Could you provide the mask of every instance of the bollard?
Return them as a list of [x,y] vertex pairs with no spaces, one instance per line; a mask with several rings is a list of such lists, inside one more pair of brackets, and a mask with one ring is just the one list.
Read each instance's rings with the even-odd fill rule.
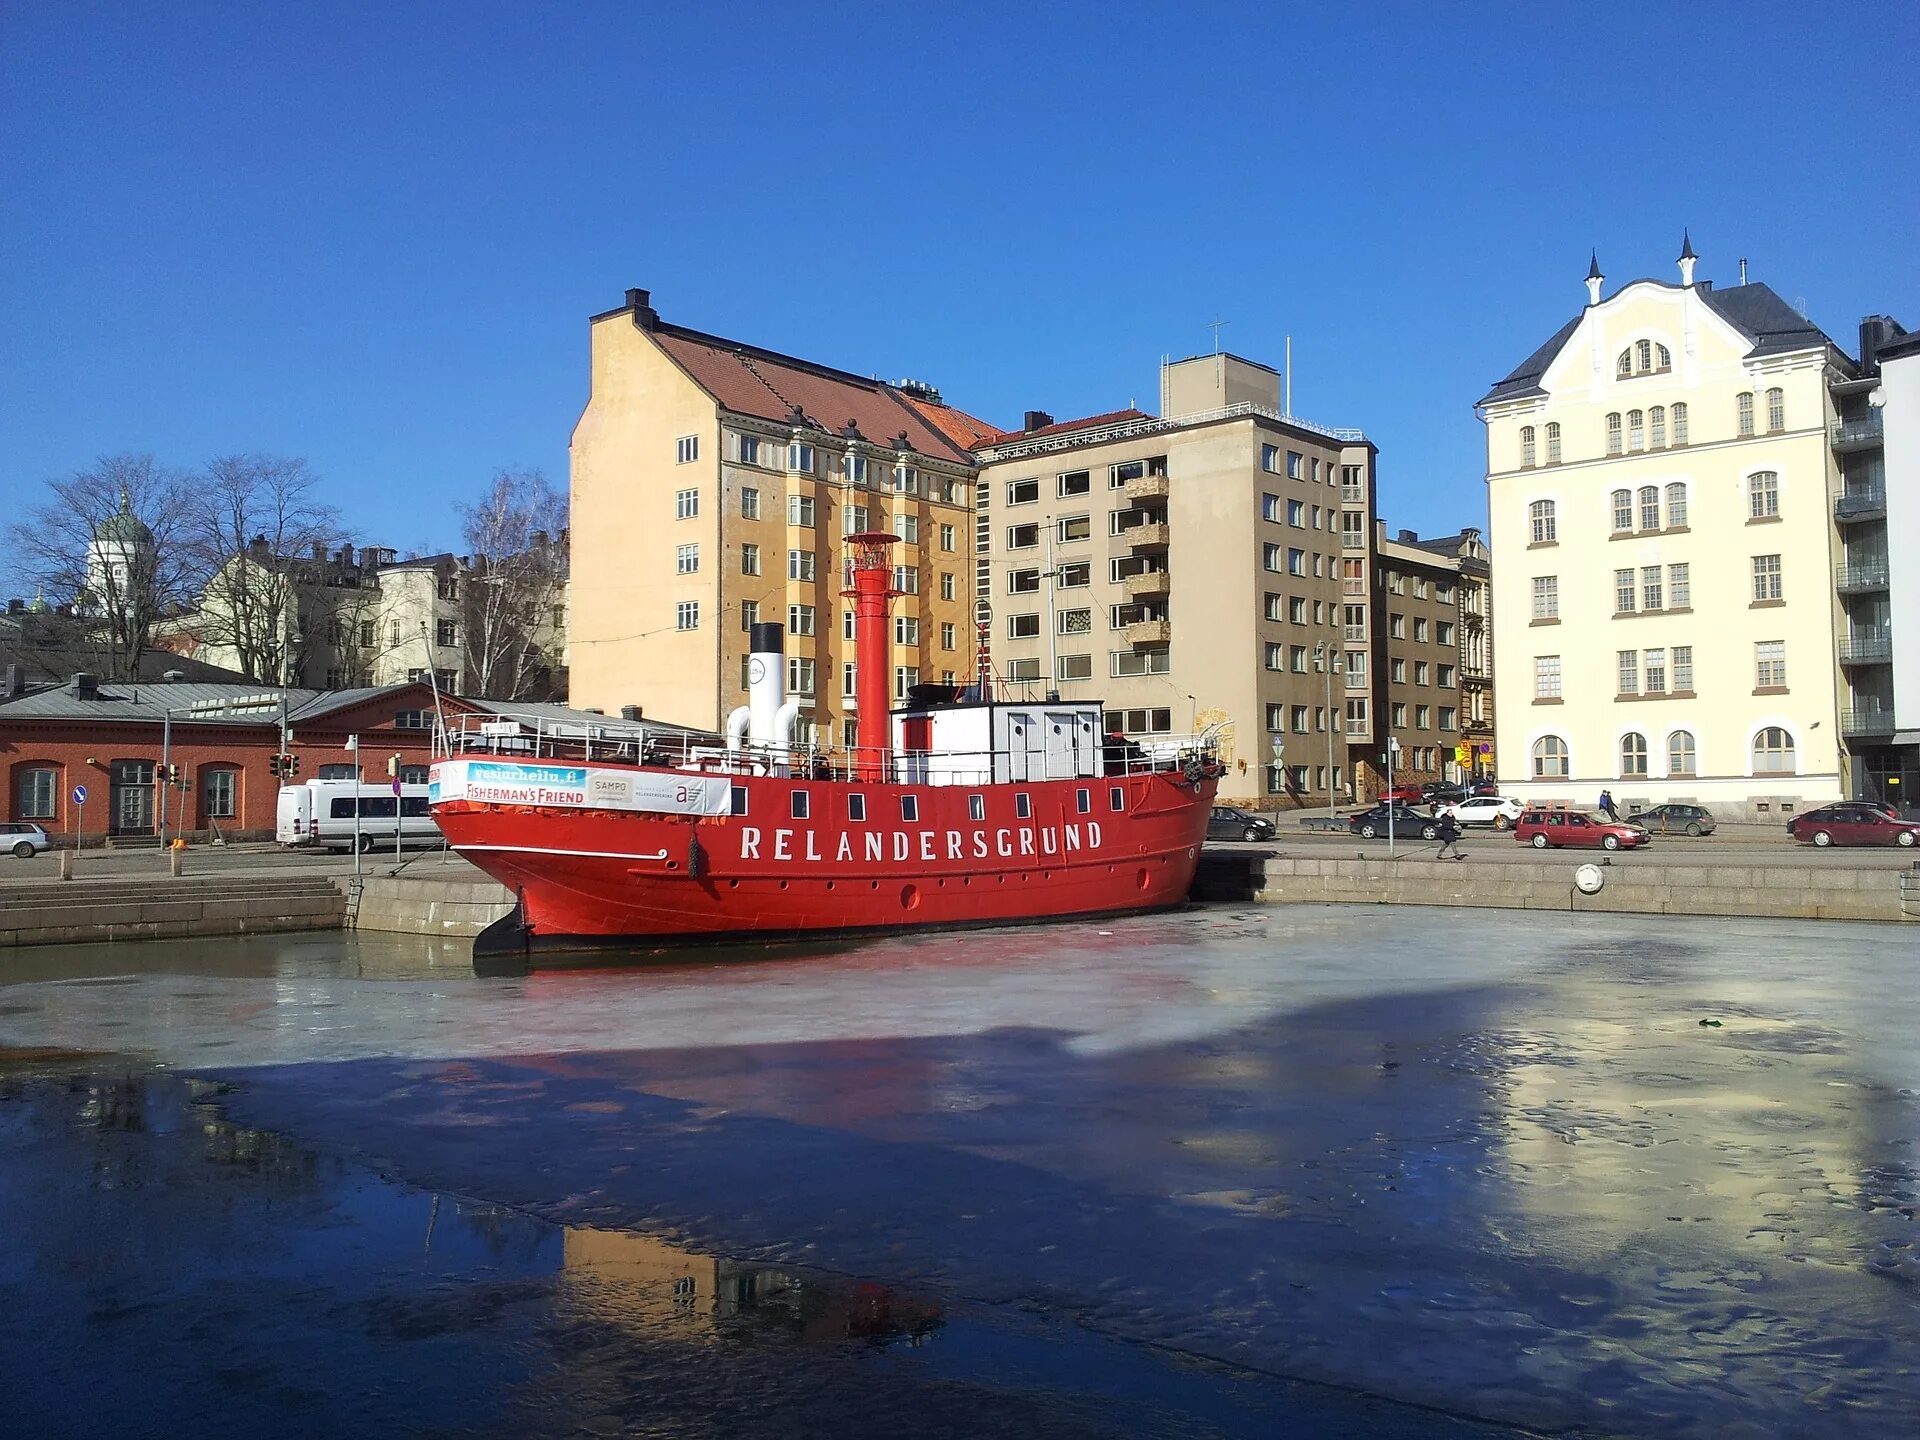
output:
[[63,848],[59,851],[59,879],[64,880],[69,880],[73,878],[76,855],[76,850]]
[[175,847],[169,850],[169,873],[171,877],[176,878],[181,877],[183,870],[184,849]]

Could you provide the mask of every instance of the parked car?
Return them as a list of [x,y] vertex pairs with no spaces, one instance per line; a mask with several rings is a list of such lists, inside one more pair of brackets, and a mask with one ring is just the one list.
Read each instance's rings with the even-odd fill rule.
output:
[[1648,832],[1637,825],[1602,821],[1582,811],[1532,809],[1524,812],[1515,828],[1516,840],[1539,849],[1564,846],[1600,848],[1610,851],[1643,846],[1650,842]]
[[1513,827],[1522,815],[1525,807],[1518,799],[1493,795],[1467,797],[1454,804],[1442,807],[1438,813],[1451,813],[1462,828],[1473,826],[1490,826],[1496,830],[1504,831]]
[[1214,806],[1211,812],[1205,838],[1212,840],[1240,840],[1249,842],[1271,840],[1278,833],[1272,820],[1229,806]]
[[1435,817],[1403,805],[1380,804],[1364,811],[1358,812],[1348,818],[1349,832],[1362,838],[1374,839],[1388,835],[1390,808],[1392,833],[1397,837],[1431,840],[1438,837],[1438,822]]
[[19,858],[26,859],[51,848],[51,840],[43,826],[30,822],[0,822],[0,848]]
[[1498,795],[1498,782],[1494,779],[1489,777],[1476,780],[1468,787],[1470,795],[1478,796],[1483,795]]
[[1411,805],[1416,805],[1424,802],[1426,797],[1422,786],[1413,784],[1393,786],[1382,794],[1380,803],[1396,802]]
[[1797,841],[1823,848],[1833,845],[1897,845],[1910,848],[1920,842],[1920,822],[1902,821],[1889,816],[1882,809],[1867,803],[1845,802],[1819,808],[1796,816],[1787,824],[1788,833]]
[[1455,803],[1466,798],[1468,792],[1463,785],[1447,781],[1428,782],[1423,788],[1422,797],[1427,803],[1437,806]]
[[1689,836],[1711,835],[1717,826],[1713,816],[1705,807],[1690,804],[1664,803],[1628,815],[1626,823],[1641,826],[1651,832],[1666,833],[1683,833]]

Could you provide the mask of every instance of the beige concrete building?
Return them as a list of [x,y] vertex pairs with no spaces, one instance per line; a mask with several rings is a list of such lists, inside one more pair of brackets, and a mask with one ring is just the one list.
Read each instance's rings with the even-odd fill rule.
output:
[[972,670],[968,537],[975,471],[965,438],[991,429],[943,405],[929,386],[895,385],[667,323],[638,289],[625,304],[590,321],[591,391],[571,442],[571,672],[573,704],[613,711],[635,705],[647,717],[714,730],[745,697],[748,628],[757,620],[787,625],[788,689],[822,743],[852,744],[854,697],[850,611],[841,598],[846,534],[873,528],[899,534],[892,668],[896,696],[910,683],[965,680]]
[[1760,283],[1720,289],[1695,278],[1691,244],[1683,246],[1679,283],[1637,279],[1607,297],[1597,261],[1589,271],[1587,305],[1479,402],[1486,426],[1492,546],[1502,555],[1494,614],[1501,789],[1531,800],[1592,804],[1604,788],[1624,807],[1667,800],[1703,802],[1724,817],[1770,819],[1842,795],[1843,744],[1853,725],[1835,641],[1843,591],[1885,576],[1848,573],[1834,516],[1842,475],[1833,447],[1833,386],[1853,365],[1821,331]]
[[1160,417],[1131,409],[1063,423],[1031,411],[1023,428],[978,443],[980,479],[975,510],[976,588],[990,606],[994,671],[1004,686],[1105,701],[1111,727],[1148,740],[1218,718],[1233,723],[1232,753],[1221,798],[1271,808],[1346,799],[1358,765],[1377,783],[1376,643],[1370,598],[1376,451],[1360,431],[1323,429],[1283,414],[1278,372],[1240,357],[1217,353],[1163,365]]

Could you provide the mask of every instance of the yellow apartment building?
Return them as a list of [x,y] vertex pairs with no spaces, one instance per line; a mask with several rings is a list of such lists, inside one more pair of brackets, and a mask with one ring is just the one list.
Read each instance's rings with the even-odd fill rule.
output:
[[644,290],[629,290],[626,305],[591,318],[591,394],[571,437],[571,703],[612,712],[631,706],[650,718],[712,730],[745,698],[748,628],[758,620],[786,625],[789,696],[802,702],[816,742],[851,745],[855,706],[851,612],[841,597],[846,534],[872,529],[897,533],[892,670],[896,697],[913,683],[968,679],[972,669],[970,527],[975,468],[965,441],[993,429],[947,406],[924,384],[894,385],[663,321]]

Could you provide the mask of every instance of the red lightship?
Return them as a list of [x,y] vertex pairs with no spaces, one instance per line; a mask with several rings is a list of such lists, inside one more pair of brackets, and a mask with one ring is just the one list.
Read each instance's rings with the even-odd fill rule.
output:
[[852,536],[859,743],[850,754],[793,743],[798,706],[785,701],[781,626],[753,627],[749,703],[730,716],[726,736],[670,746],[607,728],[492,722],[451,735],[431,777],[431,809],[453,848],[518,894],[516,910],[476,939],[475,968],[508,971],[565,961],[568,952],[712,942],[789,940],[1107,915],[1165,908],[1186,900],[1220,770],[1209,736],[1144,747],[1104,734],[1099,701],[1000,701],[989,687],[919,686],[900,709],[888,706],[889,534]]

